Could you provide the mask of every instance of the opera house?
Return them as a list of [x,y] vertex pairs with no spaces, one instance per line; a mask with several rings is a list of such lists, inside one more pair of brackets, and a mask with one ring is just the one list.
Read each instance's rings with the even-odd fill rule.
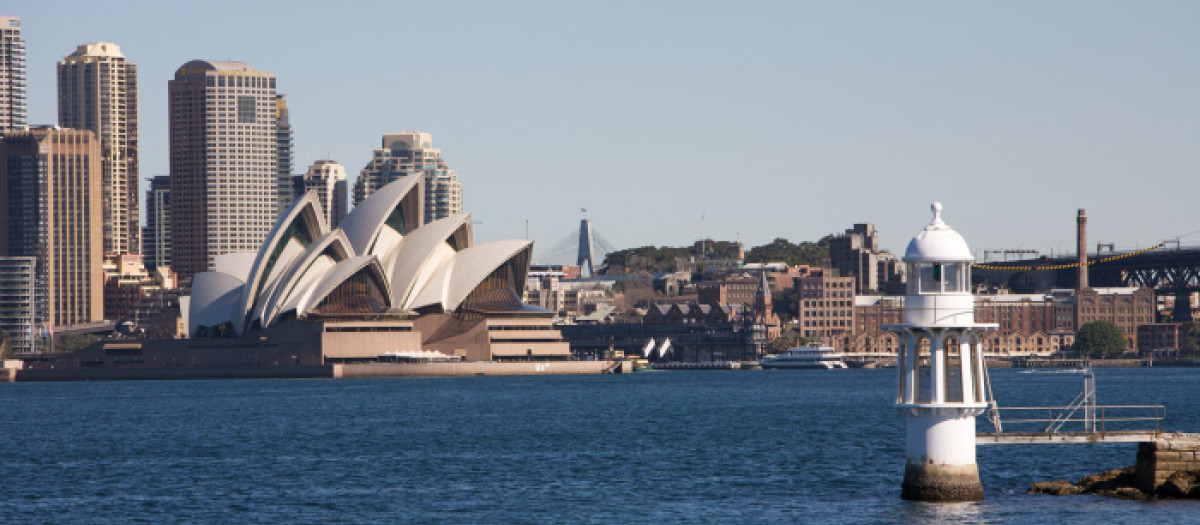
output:
[[310,193],[295,202],[278,220],[258,253],[219,255],[213,271],[195,275],[190,300],[180,301],[190,339],[212,343],[234,341],[258,345],[278,340],[306,346],[318,345],[324,363],[370,361],[384,354],[435,352],[469,361],[569,359],[569,346],[551,324],[551,312],[523,305],[520,296],[531,259],[532,240],[507,240],[474,245],[470,214],[459,214],[424,224],[424,177],[404,177],[384,187],[353,209],[336,228],[329,225],[315,195]]
[[521,292],[530,264],[532,241],[515,239],[474,245],[470,214],[460,214],[424,223],[423,177],[404,177],[382,188],[352,210],[337,227],[331,227],[314,193],[306,194],[282,214],[257,253],[236,253],[216,257],[213,271],[194,275],[191,296],[180,298],[180,310],[190,338],[98,343],[80,351],[26,360],[16,380],[220,377],[356,377],[390,374],[388,370],[420,363],[447,362],[449,375],[504,373],[599,373],[606,364],[570,361],[569,345],[552,325],[552,312],[522,304]]

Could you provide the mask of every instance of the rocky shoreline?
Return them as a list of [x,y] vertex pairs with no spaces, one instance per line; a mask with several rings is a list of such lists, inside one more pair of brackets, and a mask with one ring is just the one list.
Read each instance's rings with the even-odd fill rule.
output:
[[1148,493],[1138,488],[1134,465],[1124,469],[1116,469],[1099,474],[1082,477],[1078,483],[1073,484],[1063,479],[1036,483],[1031,486],[1028,492],[1061,496],[1065,495],[1094,494],[1109,497],[1134,500],[1161,499],[1200,499],[1200,471],[1178,471],[1169,476],[1166,481]]

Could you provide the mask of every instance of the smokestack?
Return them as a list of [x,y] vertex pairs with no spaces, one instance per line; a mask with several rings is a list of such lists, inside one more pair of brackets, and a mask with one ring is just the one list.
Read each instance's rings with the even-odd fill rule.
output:
[[1078,209],[1077,222],[1077,254],[1079,267],[1078,268],[1078,290],[1083,290],[1089,288],[1088,278],[1086,241],[1087,227],[1087,221],[1085,209]]

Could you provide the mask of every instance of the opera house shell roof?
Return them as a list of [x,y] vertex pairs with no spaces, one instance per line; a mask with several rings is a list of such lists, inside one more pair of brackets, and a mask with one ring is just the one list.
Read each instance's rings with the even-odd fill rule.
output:
[[433,313],[468,313],[511,312],[526,309],[519,298],[529,266],[532,241],[512,240],[473,245],[470,214],[460,214],[424,224],[423,177],[403,177],[379,190],[355,208],[335,227],[328,225],[315,193],[306,194],[282,214],[257,253],[236,253],[217,257],[214,271],[197,274],[192,281],[192,294],[186,320],[189,335],[200,338],[217,332],[235,337],[294,318],[392,315],[399,316]]

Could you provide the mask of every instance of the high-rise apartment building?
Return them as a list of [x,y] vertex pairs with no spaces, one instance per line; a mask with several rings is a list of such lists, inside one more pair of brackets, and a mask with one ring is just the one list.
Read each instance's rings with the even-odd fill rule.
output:
[[142,241],[142,253],[144,257],[143,263],[148,270],[153,271],[160,267],[169,268],[171,263],[170,240],[170,177],[166,175],[159,175],[149,180],[150,186],[146,193],[146,224],[143,230]]
[[424,203],[426,223],[462,212],[462,190],[456,174],[446,163],[442,157],[440,149],[433,148],[431,134],[415,132],[387,133],[382,137],[382,148],[374,150],[372,159],[360,173],[354,187],[354,202],[356,206],[378,189],[399,178],[409,176],[425,176],[425,190]]
[[37,325],[35,321],[36,295],[35,291],[36,275],[36,257],[0,257],[0,330],[4,330],[8,335],[11,349],[15,353],[27,353],[35,350],[35,332]]
[[293,166],[293,137],[288,108],[286,100],[282,94],[276,94],[276,111],[277,125],[276,129],[277,147],[277,214],[280,214],[290,206],[295,199],[302,195],[295,195],[292,170]]
[[7,16],[0,16],[0,137],[11,131],[17,131],[25,129],[27,125],[26,102],[26,76],[25,45],[21,31],[21,21],[19,17]]
[[139,252],[139,247],[138,136],[137,65],[126,61],[118,45],[108,42],[82,44],[70,55],[58,63],[58,123],[64,127],[92,131],[99,140],[101,151],[101,182],[103,189],[103,207],[104,253],[111,255]]
[[273,73],[260,72],[243,62],[194,60],[180,67],[169,84],[170,146],[170,186],[171,264],[181,282],[188,282],[197,273],[213,269],[216,256],[238,252],[257,252],[277,217],[278,195],[277,173],[279,148],[277,118],[276,78]]
[[61,327],[103,321],[102,232],[101,144],[91,131],[63,129],[55,127],[35,127],[23,132],[10,132],[0,142],[0,191],[6,192],[0,200],[0,215],[7,224],[0,231],[0,256],[36,257],[37,322]]
[[315,191],[331,227],[336,227],[346,215],[348,211],[347,176],[343,166],[332,160],[318,160],[311,166],[303,177],[304,185],[304,193]]

